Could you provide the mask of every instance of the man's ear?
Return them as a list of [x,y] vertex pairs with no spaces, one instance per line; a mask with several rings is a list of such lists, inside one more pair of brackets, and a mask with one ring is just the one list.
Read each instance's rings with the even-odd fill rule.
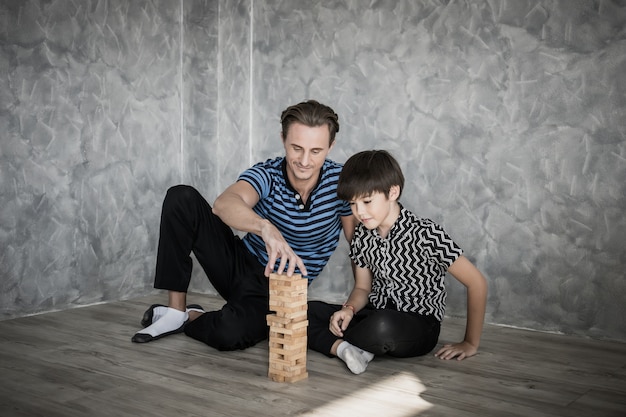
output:
[[389,192],[389,200],[393,200],[394,201],[398,199],[400,195],[400,186],[398,185],[392,185]]

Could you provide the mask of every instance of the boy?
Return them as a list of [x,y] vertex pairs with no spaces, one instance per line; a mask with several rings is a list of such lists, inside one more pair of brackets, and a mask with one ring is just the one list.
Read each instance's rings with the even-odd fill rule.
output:
[[351,242],[350,255],[355,267],[355,286],[343,306],[314,301],[309,302],[309,347],[324,354],[341,358],[353,373],[362,374],[374,356],[386,354],[395,357],[411,357],[428,354],[437,343],[445,308],[445,295],[444,278],[447,271],[467,288],[467,324],[463,342],[443,346],[434,355],[442,359],[462,359],[475,355],[479,345],[485,313],[487,289],[486,280],[477,268],[463,255],[460,247],[435,222],[417,217],[398,202],[404,183],[404,177],[396,160],[386,151],[372,150],[358,153],[349,158],[340,174],[337,192],[340,199],[349,201],[353,214],[359,222]]

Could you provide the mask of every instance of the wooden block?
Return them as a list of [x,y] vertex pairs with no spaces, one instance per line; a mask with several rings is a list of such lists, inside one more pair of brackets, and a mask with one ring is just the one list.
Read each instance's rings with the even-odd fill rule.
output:
[[285,280],[278,278],[270,278],[269,285],[269,289],[273,291],[300,291],[304,290],[308,288],[308,280],[300,278],[296,280]]
[[285,303],[285,305],[297,305],[306,304],[307,300],[307,293],[301,294],[302,293],[294,294],[282,294],[283,292],[280,294],[270,294],[271,303]]
[[284,323],[277,321],[272,320],[274,319],[268,319],[268,325],[277,331],[280,331],[277,329],[283,329],[288,330],[293,332],[293,331],[304,328],[305,330],[308,325],[308,320],[300,320],[294,321],[288,318],[278,316],[274,315],[275,318],[280,319],[286,319],[290,320],[286,323]]
[[284,368],[270,368],[268,372],[269,373],[286,377],[290,377],[306,372],[305,368],[302,366],[288,366]]
[[306,358],[303,356],[290,360],[285,360],[280,358],[276,358],[271,362],[269,367],[274,370],[277,369],[281,370],[285,370],[306,369]]
[[285,355],[272,351],[269,355],[270,362],[269,365],[270,368],[279,368],[285,366],[291,366],[300,365],[306,368],[306,352],[300,352],[296,354],[290,355]]
[[292,274],[291,277],[285,274],[270,273],[270,279],[275,279],[278,281],[297,281],[304,278],[299,274]]
[[[298,337],[306,336],[307,332],[307,326],[296,328],[287,328],[275,326],[270,327],[270,331],[273,335],[278,337],[285,338],[289,337],[290,339],[294,339]],[[308,323],[308,321],[304,321],[300,323]]]
[[291,376],[285,376],[281,374],[277,374],[275,373],[269,372],[268,375],[272,381],[277,382],[284,382],[293,383],[299,381],[308,377],[308,373],[306,372]]
[[272,306],[270,302],[270,310],[275,311],[278,316],[290,318],[295,319],[297,318],[304,319],[306,318],[307,310],[307,306],[306,304],[298,306],[289,307],[281,306]]
[[299,343],[296,345],[286,345],[279,343],[274,343],[270,342],[269,350],[270,354],[279,354],[285,356],[296,356],[302,354],[306,354],[306,350],[307,346],[306,340],[304,340],[303,343]]
[[308,378],[308,372],[304,372],[297,375],[286,377],[284,378],[284,382],[292,383]]

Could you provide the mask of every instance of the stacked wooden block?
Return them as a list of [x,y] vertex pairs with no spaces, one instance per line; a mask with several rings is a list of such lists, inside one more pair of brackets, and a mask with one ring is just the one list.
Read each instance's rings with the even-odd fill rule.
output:
[[274,382],[295,382],[308,377],[306,369],[307,337],[307,287],[308,281],[297,274],[291,276],[275,274],[271,274],[269,280],[269,300],[270,310],[277,314],[267,314],[267,322],[269,326],[269,368],[268,375]]

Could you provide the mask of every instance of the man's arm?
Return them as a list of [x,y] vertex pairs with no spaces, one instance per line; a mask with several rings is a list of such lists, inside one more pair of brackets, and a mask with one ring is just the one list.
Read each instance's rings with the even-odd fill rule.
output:
[[265,275],[269,276],[272,271],[277,259],[281,258],[278,272],[283,273],[288,262],[287,275],[291,277],[297,265],[304,276],[308,274],[301,258],[295,254],[280,232],[270,221],[259,216],[251,209],[259,202],[259,196],[255,189],[248,182],[240,180],[227,188],[214,202],[213,211],[223,222],[234,229],[255,234],[261,237],[265,243],[269,259],[265,269]]
[[263,222],[268,222],[256,214],[252,209],[256,205],[259,200],[259,196],[254,188],[247,182],[243,181],[239,181],[229,186],[221,195],[219,195],[213,204],[213,213],[217,215],[222,221],[232,228],[245,232],[250,232],[261,236]]
[[435,355],[442,359],[451,359],[455,357],[459,360],[475,355],[479,347],[483,326],[486,307],[487,291],[487,282],[479,270],[465,257],[461,256],[449,267],[448,272],[466,287],[467,293],[467,320],[465,336],[463,342],[444,346]]

